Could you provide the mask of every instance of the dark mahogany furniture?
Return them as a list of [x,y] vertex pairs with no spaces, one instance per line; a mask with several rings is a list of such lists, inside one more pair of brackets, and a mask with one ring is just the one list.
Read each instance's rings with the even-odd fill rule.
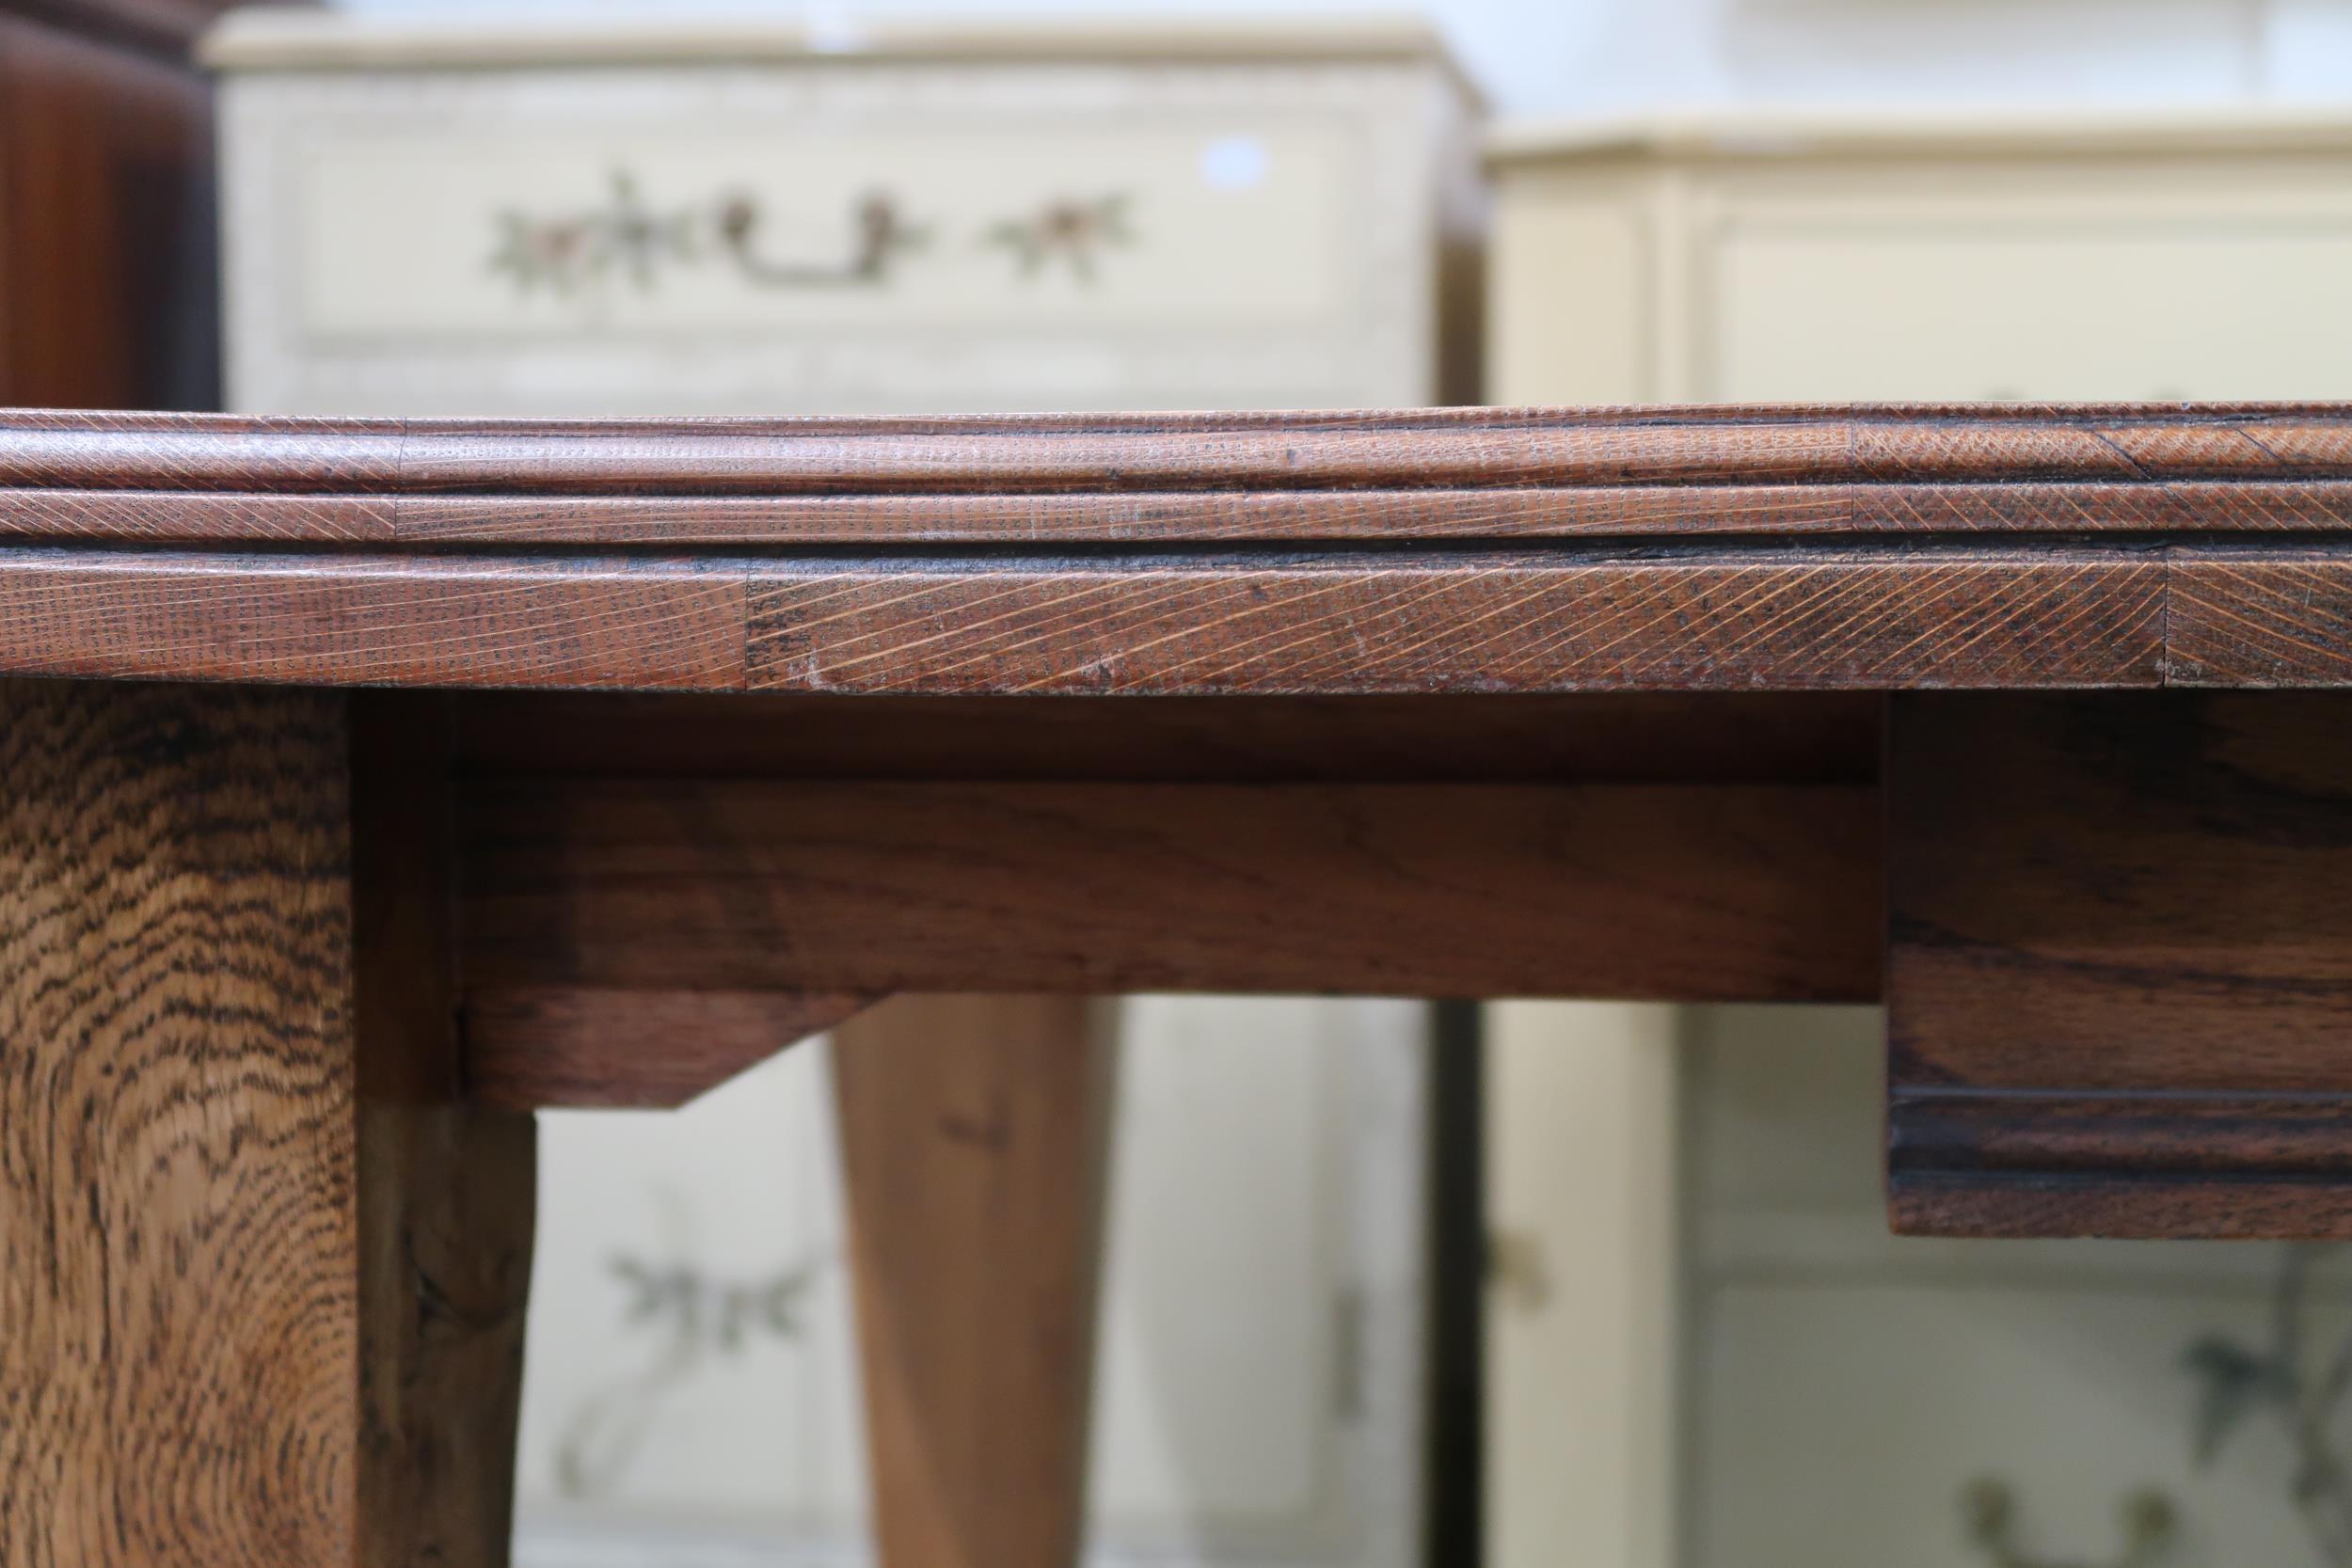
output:
[[217,402],[210,86],[187,60],[194,39],[224,8],[224,0],[0,0],[0,404],[91,407],[204,407]]
[[[1899,1227],[1959,1234],[2352,1235],[2352,410],[2180,407],[1677,410],[694,425],[351,424],[145,416],[0,415],[0,1534],[10,1568],[497,1562],[503,1553],[537,1106],[675,1103],[801,1034],[847,1020],[840,1079],[884,1550],[894,1568],[1059,1568],[1074,1551],[1104,1054],[1083,994],[1139,988],[1887,1001],[1892,1212]],[[850,1020],[891,993],[959,993],[960,1039]]]

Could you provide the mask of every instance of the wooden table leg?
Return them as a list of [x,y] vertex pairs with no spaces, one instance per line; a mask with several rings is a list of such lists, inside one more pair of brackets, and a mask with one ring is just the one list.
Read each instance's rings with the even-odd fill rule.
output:
[[422,1563],[472,1568],[504,1561],[532,1202],[532,1123],[454,1104],[454,1016],[448,954],[447,797],[432,709],[416,699],[246,689],[0,681],[0,1560],[14,1568],[305,1568]]
[[2173,693],[2064,695],[1912,694],[1893,703],[1888,765],[1890,1197],[1897,1228],[1921,1233],[2352,1239],[2352,1081],[2344,1043],[2352,1035],[2352,702],[2342,693]]
[[1111,1006],[1076,997],[929,996],[896,998],[840,1027],[834,1062],[850,1219],[880,1557],[886,1568],[1071,1568],[1080,1550],[1104,1159],[1114,1061]]

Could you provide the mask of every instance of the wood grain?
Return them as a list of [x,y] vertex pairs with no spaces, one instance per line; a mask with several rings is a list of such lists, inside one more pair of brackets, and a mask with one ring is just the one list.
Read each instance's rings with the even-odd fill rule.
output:
[[10,683],[0,684],[0,1559],[18,1568],[151,1568],[160,1562],[297,1568],[355,1561],[359,1369],[351,926],[342,704],[332,696]]
[[858,1013],[877,998],[865,992],[631,990],[584,984],[575,987],[485,987],[470,994],[464,1006],[464,1081],[474,1104],[515,1112],[554,1108],[675,1108],[778,1053]]
[[1659,560],[1556,564],[1530,559],[1303,567],[1251,564],[1025,569],[761,572],[751,584],[750,682],[754,688],[848,692],[1286,693],[2052,686],[2155,686],[2163,676],[2163,565],[2072,553],[2027,558],[1800,559],[1780,553],[1726,562]]
[[345,558],[251,560],[124,552],[84,561],[67,552],[29,552],[0,560],[0,669],[49,674],[262,680],[309,684],[621,686],[635,689],[723,689],[741,685],[743,640],[740,576],[674,560],[489,562]]
[[0,671],[407,685],[997,696],[1029,693],[1283,696],[1525,692],[2110,688],[2352,683],[2327,588],[2303,608],[2287,599],[2341,573],[2352,507],[2352,415],[2337,405],[1996,406],[1401,411],[1396,413],[562,423],[308,420],[0,412]]
[[604,987],[628,990],[1109,992],[1150,990],[1428,995],[1577,995],[1689,999],[1865,999],[1876,995],[1880,913],[1875,793],[1867,787],[808,783],[543,778],[473,779],[462,793],[466,974],[470,996],[505,987]]
[[0,538],[119,538],[189,545],[265,540],[332,544],[362,539],[423,546],[747,547],[946,546],[1232,545],[1357,542],[1804,538],[1882,533],[1894,537],[2185,533],[2216,529],[2261,534],[2340,534],[2352,525],[2352,481],[2302,481],[1597,485],[1588,487],[961,494],[890,492],[826,496],[436,496],[22,487],[0,493]]
[[358,1562],[460,1568],[505,1568],[513,1534],[516,1444],[536,1201],[536,1124],[528,1113],[468,1101],[459,1040],[452,752],[447,701],[433,693],[362,692],[350,699],[359,1266]]
[[1040,781],[1728,784],[1871,784],[1878,778],[1882,701],[1871,693],[1597,693],[1559,696],[1217,698],[878,698],[795,693],[639,695],[493,691],[454,696],[460,767],[475,776],[552,774],[651,777]]
[[335,546],[371,543],[387,546],[394,543],[396,501],[390,498],[284,495],[247,492],[157,494],[131,491],[33,489],[0,490],[0,540],[52,542],[79,539],[104,543],[202,546],[284,543]]
[[[398,497],[384,504],[402,540],[451,544],[946,545],[1215,544],[1309,540],[1501,540],[1817,536],[1872,531],[1898,535],[2184,531],[2220,527],[2263,531],[2340,532],[2352,524],[2352,483],[2335,480],[2220,483],[2192,480],[2176,483],[1673,484],[1280,491],[775,497]],[[54,498],[26,511],[61,522],[134,513],[142,534],[200,538],[217,525],[186,496],[128,509],[97,492],[27,492]],[[291,538],[320,529],[314,498],[218,498],[274,504],[273,527]]]
[[[489,1568],[505,1560],[513,1408],[530,1211],[528,1120],[483,1117],[449,1102],[445,901],[417,895],[447,874],[426,854],[431,796],[400,789],[417,771],[384,752],[355,799],[345,700],[331,694],[0,682],[0,1560],[25,1568],[297,1568],[398,1561]],[[354,817],[367,826],[354,864]]]
[[40,673],[330,683],[697,689],[757,689],[905,694],[1143,693],[1352,694],[1656,689],[2154,686],[2163,678],[2164,565],[2143,558],[2046,551],[2022,561],[1758,558],[1724,562],[1468,561],[1271,568],[1245,562],[1173,567],[944,569],[934,564],[796,568],[675,558],[250,557],[32,549],[0,552],[0,669]]
[[0,482],[33,487],[483,495],[724,497],[1366,491],[1820,483],[2305,482],[2352,479],[2352,421],[2338,404],[1716,406],[916,418],[567,421],[303,420],[234,416],[49,420],[21,413],[0,416]]
[[900,997],[846,1024],[835,1038],[834,1069],[866,1392],[879,1560],[897,1568],[1075,1568],[1082,1528],[1106,1144],[1116,1061],[1109,1006],[1075,997]]
[[2083,697],[1918,695],[1895,702],[1888,778],[1891,929],[1888,979],[1893,1209],[1899,1229],[1949,1233],[2330,1236],[2352,1234],[2352,1158],[2342,1134],[2351,1109],[2338,1048],[2352,1017],[2352,705],[2332,694],[2162,694]]
[[2277,688],[2342,686],[2352,682],[2352,555],[2312,551],[2270,560],[2243,551],[2203,549],[2177,552],[2171,565],[2170,610],[2172,682],[2182,686]]

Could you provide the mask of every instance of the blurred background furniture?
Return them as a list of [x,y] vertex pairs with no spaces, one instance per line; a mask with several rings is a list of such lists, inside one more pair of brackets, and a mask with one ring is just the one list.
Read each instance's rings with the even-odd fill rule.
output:
[[1467,397],[1473,388],[1476,186],[1470,90],[1427,31],[1409,24],[1048,24],[723,22],[685,29],[653,21],[556,27],[257,14],[215,34],[208,56],[225,74],[230,390],[241,406],[395,413],[486,405],[600,414],[669,403],[675,411],[852,414],[1073,408],[1357,405]]
[[[1408,404],[1468,400],[1475,388],[1476,98],[1427,31],[1403,23],[923,24],[827,16],[792,21],[484,25],[459,19],[237,18],[209,46],[222,75],[230,405],[270,414],[760,414]],[[1403,1565],[1422,1559],[1427,1393],[1430,1011],[1415,1003],[1143,998],[1124,1006],[1116,1090],[1092,1008],[938,998],[897,1002],[849,1026],[834,1045],[758,1067],[677,1117],[550,1114],[524,1416],[519,1560],[527,1565],[864,1560],[868,1467],[861,1463],[849,1255],[859,1263],[874,1502],[893,1561],[1044,1561],[1073,1520],[1090,1403],[1096,1561]],[[1087,1297],[1100,1157],[1088,1141],[1019,1134],[983,1160],[950,1124],[1030,1095],[1115,1099],[1101,1379],[1089,1397]],[[855,1215],[845,1220],[836,1158],[874,1169]],[[1048,1212],[999,1200],[1020,1183],[1076,1195]],[[921,1366],[890,1346],[953,1346]]]
[[[2195,1548],[2221,1560],[2302,1562],[2310,1552],[2273,1464],[2242,1454],[2198,1474],[2181,1351],[2213,1325],[2263,1323],[2279,1265],[2273,1247],[1897,1241],[1886,1234],[1879,1146],[1868,1126],[1882,1090],[1876,1010],[1509,1004],[1491,1009],[1487,1069],[1488,1210],[1500,1266],[1487,1318],[1487,1562],[1504,1568],[1578,1561],[1721,1568],[1770,1562],[1951,1568],[1985,1560],[1959,1526],[1955,1497],[1973,1478],[1994,1474],[2017,1484],[2038,1535],[2091,1553],[2113,1537],[2116,1500],[2153,1483],[2189,1505]],[[1609,123],[1509,126],[1495,133],[1487,399],[1504,404],[1664,401],[2342,398],[2352,394],[2352,118],[2314,107],[2162,113],[1983,111],[1931,116],[1756,109]]]
[[217,395],[210,90],[187,57],[195,37],[222,8],[215,0],[14,0],[0,7],[0,404],[42,406],[207,408]]
[[1490,397],[1529,402],[2324,398],[2344,392],[2352,326],[2339,295],[2352,255],[2352,119],[2324,110],[2281,108],[2139,116],[1984,111],[1932,119],[1760,110],[1618,125],[1505,129],[1489,144],[1499,199],[1494,252]]

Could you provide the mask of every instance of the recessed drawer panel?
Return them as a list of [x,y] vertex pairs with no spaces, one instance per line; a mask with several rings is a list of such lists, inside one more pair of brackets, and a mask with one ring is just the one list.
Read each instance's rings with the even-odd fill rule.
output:
[[1901,225],[1734,226],[1715,248],[1717,345],[1711,394],[1733,400],[2160,399],[2321,399],[2352,397],[2352,314],[2342,304],[2352,267],[2352,216],[2125,219],[2024,224],[1996,217]]

